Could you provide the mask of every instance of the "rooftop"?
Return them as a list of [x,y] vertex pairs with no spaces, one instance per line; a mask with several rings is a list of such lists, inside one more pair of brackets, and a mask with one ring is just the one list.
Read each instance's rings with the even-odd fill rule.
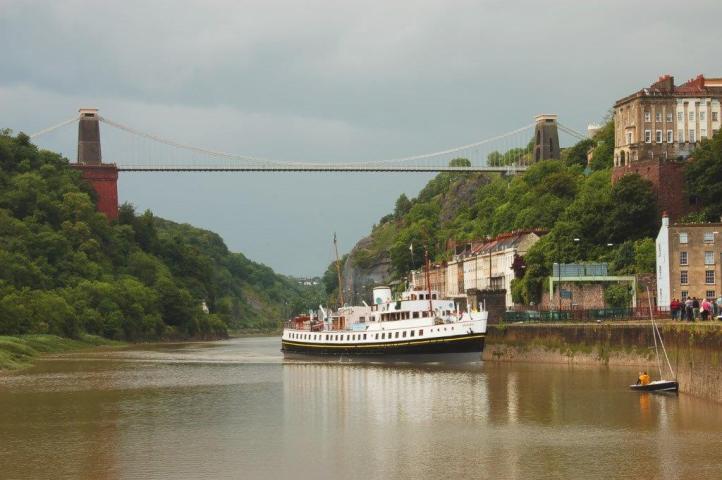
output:
[[673,76],[667,74],[661,76],[653,83],[648,87],[642,89],[615,102],[615,106],[622,104],[639,97],[695,96],[708,95],[722,96],[722,77],[705,77],[702,73],[696,76],[679,85],[675,85]]

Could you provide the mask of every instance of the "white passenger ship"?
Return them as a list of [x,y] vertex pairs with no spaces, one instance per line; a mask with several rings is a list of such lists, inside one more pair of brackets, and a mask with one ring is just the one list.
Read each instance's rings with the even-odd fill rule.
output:
[[460,311],[460,307],[453,300],[439,298],[438,292],[412,290],[404,291],[399,299],[393,299],[390,287],[375,287],[373,291],[374,305],[346,306],[332,313],[321,308],[318,313],[293,318],[283,330],[282,347],[284,354],[301,354],[347,356],[352,355],[424,355],[454,354],[469,354],[465,357],[479,360],[484,346],[487,321],[487,313],[481,305],[478,311]]

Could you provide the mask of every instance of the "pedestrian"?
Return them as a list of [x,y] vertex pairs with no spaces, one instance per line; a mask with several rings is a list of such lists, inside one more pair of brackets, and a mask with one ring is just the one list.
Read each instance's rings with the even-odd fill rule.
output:
[[681,308],[681,305],[678,299],[674,298],[671,303],[670,306],[671,315],[673,320],[677,320],[679,316]]
[[705,299],[701,302],[700,311],[700,316],[702,321],[706,321],[708,317],[708,312],[709,302]]
[[693,312],[693,301],[691,297],[687,297],[684,304],[685,308],[685,314],[686,320],[692,322],[694,321]]
[[697,297],[693,297],[693,321],[697,319],[699,317],[700,311],[700,303],[698,298]]

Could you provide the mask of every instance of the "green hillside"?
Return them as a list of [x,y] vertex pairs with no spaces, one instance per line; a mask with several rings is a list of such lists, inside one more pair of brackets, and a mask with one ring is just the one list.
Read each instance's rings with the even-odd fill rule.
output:
[[[474,173],[441,173],[429,182],[414,199],[410,200],[403,195],[397,200],[393,214],[386,215],[373,229],[371,247],[355,250],[351,260],[356,267],[363,268],[385,255],[392,263],[392,277],[402,278],[410,268],[419,268],[423,261],[423,248],[427,247],[434,261],[448,260],[450,256],[448,240],[462,241],[482,238],[513,230],[527,228],[543,228],[551,230],[527,255],[524,277],[515,281],[512,290],[516,301],[527,303],[539,301],[543,278],[549,274],[552,262],[595,261],[608,261],[615,272],[649,272],[654,270],[654,244],[652,238],[656,233],[659,219],[651,184],[637,175],[628,175],[614,185],[610,184],[613,148],[613,123],[608,122],[593,139],[584,140],[562,152],[562,159],[537,162],[523,174],[514,176]],[[489,159],[503,164],[504,158],[518,157],[518,151],[512,155],[498,154]],[[594,155],[591,164],[587,169],[587,153],[590,149]],[[465,159],[456,159],[456,165],[469,164]],[[413,259],[409,247],[412,243],[415,251]]]
[[[123,205],[117,222],[109,223],[105,217],[95,211],[94,192],[59,154],[37,149],[23,133],[13,137],[8,130],[0,133],[0,335],[50,333],[73,338],[85,333],[130,340],[166,338],[208,338],[224,336],[229,330],[271,328],[289,314],[318,304],[320,293],[274,272],[268,267],[251,261],[241,254],[229,252],[221,237],[212,232],[158,218],[148,211],[138,215],[130,205]],[[211,314],[203,313],[201,306],[205,300]]]

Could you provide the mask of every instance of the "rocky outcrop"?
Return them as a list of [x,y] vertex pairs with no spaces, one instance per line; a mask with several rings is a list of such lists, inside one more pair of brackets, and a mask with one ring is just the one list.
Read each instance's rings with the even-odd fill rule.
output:
[[359,241],[354,247],[348,256],[343,268],[344,290],[344,295],[347,302],[351,302],[355,304],[360,304],[363,299],[368,302],[371,297],[371,289],[376,285],[384,284],[389,281],[391,272],[391,265],[388,254],[375,258],[363,266],[358,264],[355,253],[361,250],[365,250],[369,248],[373,242],[372,236],[367,236]]

